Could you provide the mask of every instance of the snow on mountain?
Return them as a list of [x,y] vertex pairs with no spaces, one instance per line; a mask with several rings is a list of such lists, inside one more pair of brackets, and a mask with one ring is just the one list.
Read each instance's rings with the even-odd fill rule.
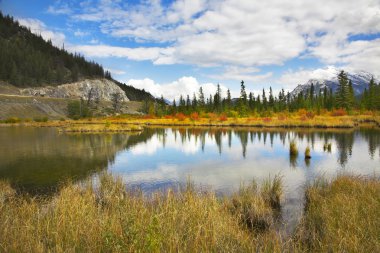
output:
[[[314,85],[315,93],[318,94],[319,90],[323,90],[326,86],[328,90],[332,89],[333,92],[336,92],[338,87],[338,81],[337,76],[339,72],[336,69],[336,74],[334,78],[330,79],[310,79],[307,83],[303,84],[299,84],[291,93],[292,96],[297,96],[301,92],[305,92],[310,88],[312,84]],[[362,94],[367,87],[368,89],[368,85],[373,75],[371,73],[364,71],[359,71],[357,72],[347,73],[348,78],[352,81],[354,91],[355,95]],[[375,82],[377,83],[380,81],[375,78]]]

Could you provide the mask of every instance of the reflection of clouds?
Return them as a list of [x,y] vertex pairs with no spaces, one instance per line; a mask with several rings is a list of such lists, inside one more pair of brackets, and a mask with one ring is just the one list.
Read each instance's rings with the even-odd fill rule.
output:
[[130,183],[134,183],[149,182],[151,183],[163,181],[177,181],[178,178],[180,173],[180,170],[178,165],[170,164],[159,164],[155,169],[151,170],[143,170],[135,171],[132,173],[128,173],[128,174],[125,178],[126,182]]
[[[155,135],[150,139],[146,142],[137,144],[133,147],[131,147],[130,152],[134,155],[153,155],[159,150],[164,148],[163,142],[163,138],[165,138],[164,143],[165,141],[165,148],[170,149],[174,149],[182,152],[189,155],[197,153],[201,149],[201,145],[200,141],[195,138],[195,136],[186,137],[183,144],[180,136],[176,138],[171,130],[166,132],[165,136]],[[210,145],[214,145],[212,138],[206,135],[206,144],[212,146]]]

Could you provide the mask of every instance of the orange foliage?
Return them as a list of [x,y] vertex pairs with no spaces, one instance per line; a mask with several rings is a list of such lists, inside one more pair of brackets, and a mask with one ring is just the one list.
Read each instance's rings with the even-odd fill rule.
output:
[[183,113],[178,113],[177,112],[176,117],[179,121],[183,121],[187,118],[186,117]]
[[153,115],[149,114],[145,115],[144,114],[143,119],[152,119],[157,118]]
[[263,122],[271,122],[272,120],[273,119],[269,117],[265,117],[264,119],[263,117]]
[[226,113],[225,115],[224,113],[220,115],[219,120],[222,121],[226,121],[228,119],[226,115]]
[[175,118],[171,115],[165,115],[164,118],[167,119],[172,119]]
[[313,119],[315,116],[314,112],[310,111],[308,111],[305,116],[309,119]]
[[198,119],[200,118],[198,112],[194,112],[190,114],[190,119],[194,121],[200,120]]
[[347,115],[347,111],[345,109],[341,108],[338,109],[334,110],[331,112],[332,117],[333,116],[343,116]]

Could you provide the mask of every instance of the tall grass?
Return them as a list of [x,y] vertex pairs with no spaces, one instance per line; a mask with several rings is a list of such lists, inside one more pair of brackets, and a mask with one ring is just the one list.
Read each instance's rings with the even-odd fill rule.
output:
[[[241,223],[240,217],[230,211],[231,199],[222,200],[217,198],[213,193],[198,193],[191,187],[178,193],[170,191],[163,193],[155,193],[149,197],[145,197],[141,192],[128,190],[120,179],[104,174],[100,179],[99,187],[95,188],[89,183],[82,185],[74,185],[70,184],[62,188],[58,195],[50,199],[16,196],[7,183],[2,185],[0,198],[0,251],[9,252],[176,252],[180,251],[191,252],[245,252],[260,249],[271,251],[280,251],[281,244],[275,233],[268,228],[265,235],[247,230]],[[264,206],[265,215],[271,216],[270,205],[261,197],[256,197],[261,201],[258,205]],[[254,199],[255,192],[246,193],[248,198]],[[252,212],[261,212],[261,206],[253,208]]]
[[303,250],[315,252],[380,252],[380,180],[377,178],[368,178],[349,176],[341,176],[331,182],[321,179],[318,180],[306,190],[305,197],[306,197],[305,214],[298,229],[297,236],[298,243],[302,245]]
[[290,156],[298,156],[298,149],[295,141],[293,139],[289,144],[289,152]]
[[343,176],[332,182],[320,180],[306,190],[305,214],[294,235],[285,239],[276,228],[277,213],[282,203],[283,188],[281,178],[277,176],[260,184],[253,182],[247,185],[242,185],[239,191],[229,197],[217,198],[213,192],[199,193],[192,184],[188,184],[187,188],[179,192],[157,192],[147,196],[138,191],[129,190],[119,178],[104,173],[96,188],[89,182],[77,185],[71,184],[64,186],[56,196],[48,198],[25,196],[20,196],[5,182],[0,182],[0,252],[380,252],[380,246],[380,210],[380,180]]
[[311,157],[311,150],[309,146],[307,148],[306,146],[305,153],[305,159],[310,159]]

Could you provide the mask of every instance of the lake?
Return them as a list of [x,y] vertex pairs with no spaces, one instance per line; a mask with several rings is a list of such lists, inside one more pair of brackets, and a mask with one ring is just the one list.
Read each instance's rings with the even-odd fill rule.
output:
[[[60,185],[68,180],[81,181],[90,178],[96,179],[96,175],[104,171],[122,176],[126,183],[132,187],[137,187],[148,193],[156,190],[183,185],[189,180],[202,189],[214,190],[221,195],[236,191],[242,183],[255,179],[259,182],[278,174],[282,176],[285,188],[284,218],[288,220],[296,219],[302,210],[304,186],[320,175],[330,179],[340,173],[351,173],[363,175],[380,174],[380,130],[368,128],[355,130],[351,129],[314,130],[310,129],[282,130],[214,128],[146,128],[141,133],[111,134],[64,134],[53,128],[0,127],[0,178],[7,180],[17,189],[32,194],[53,194]],[[289,144],[292,140],[296,141],[299,151],[298,157],[289,157]],[[308,145],[311,149],[311,160],[304,160],[304,152]],[[326,143],[331,143],[331,150],[323,149]]]

